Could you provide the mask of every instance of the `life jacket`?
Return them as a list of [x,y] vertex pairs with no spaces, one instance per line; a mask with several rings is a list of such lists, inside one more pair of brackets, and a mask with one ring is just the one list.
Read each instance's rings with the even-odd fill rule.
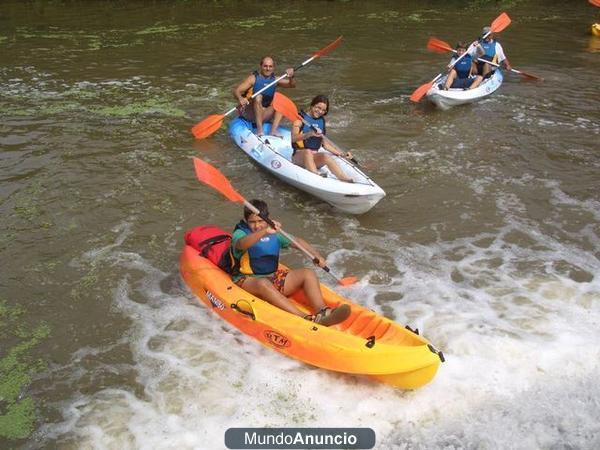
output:
[[[324,135],[326,132],[326,125],[324,117],[321,117],[317,119],[313,118],[310,114],[305,113],[304,111],[300,111],[300,114],[305,121],[311,125],[307,125],[303,122],[300,128],[300,133],[305,133],[313,130],[312,125],[317,126],[322,132]],[[305,148],[313,150],[319,150],[322,144],[323,137],[318,137],[312,136],[310,138],[292,143],[292,147],[295,149],[301,148]]]
[[231,240],[232,238],[230,234],[218,227],[213,225],[195,227],[187,231],[184,236],[185,243],[200,252],[200,256],[206,258],[226,272],[231,274],[234,261],[230,251]]
[[485,53],[484,52],[483,58],[495,63],[497,62],[496,47],[496,41],[494,40],[489,41],[491,42],[485,41],[480,42],[480,44],[483,49]]
[[[239,259],[235,258],[233,274],[253,275],[267,275],[273,273],[277,270],[279,262],[280,244],[279,240],[276,234],[268,234],[246,250]],[[236,226],[234,231],[240,229],[247,234],[251,234],[252,232],[245,221],[240,221]]]
[[469,77],[470,72],[472,63],[472,59],[470,55],[464,55],[458,63],[454,65],[454,69],[456,70],[458,78],[464,79]]
[[[261,75],[258,71],[254,71],[253,74],[255,77],[255,82],[253,86],[245,93],[245,97],[249,98],[255,93],[259,91],[264,87],[273,82],[276,78],[274,74],[269,77],[265,77]],[[262,97],[262,106],[266,108],[271,105],[276,90],[277,82],[261,93]]]

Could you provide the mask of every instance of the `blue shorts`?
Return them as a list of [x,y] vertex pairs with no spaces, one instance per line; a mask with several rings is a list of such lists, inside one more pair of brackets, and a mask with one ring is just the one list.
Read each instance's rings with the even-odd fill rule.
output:
[[474,81],[476,79],[472,78],[456,78],[450,87],[452,88],[461,89],[469,88]]

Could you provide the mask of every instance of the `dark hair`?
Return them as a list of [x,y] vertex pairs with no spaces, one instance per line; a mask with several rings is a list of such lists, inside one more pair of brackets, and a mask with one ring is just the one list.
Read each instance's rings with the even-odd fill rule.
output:
[[[254,199],[249,202],[249,203],[253,205],[256,209],[258,209],[260,214],[258,214],[264,218],[268,218],[269,214],[268,205],[263,201],[258,199]],[[244,220],[245,218],[246,222],[250,215],[254,214],[248,207],[244,207]]]
[[460,48],[462,48],[466,50],[467,48],[466,44],[462,41],[458,41],[455,47],[456,51],[457,50]]
[[324,114],[322,115],[324,116],[328,113],[329,109],[329,100],[327,96],[323,95],[316,95],[312,100],[310,105],[311,107],[319,103],[325,103],[326,105],[326,110]]

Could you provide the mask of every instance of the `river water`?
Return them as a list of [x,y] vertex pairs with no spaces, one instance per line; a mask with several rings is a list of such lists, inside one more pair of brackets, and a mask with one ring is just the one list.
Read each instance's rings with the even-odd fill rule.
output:
[[[371,427],[377,432],[377,449],[404,448],[599,448],[600,370],[600,94],[598,83],[600,39],[588,35],[598,11],[586,2],[516,1],[501,2],[354,1],[236,2],[82,2],[4,1],[0,7],[0,194],[1,229],[0,336],[4,397],[0,399],[0,447],[88,449],[154,448],[222,449],[225,430],[232,426]],[[337,274],[358,276],[360,283],[344,291],[346,296],[401,323],[417,327],[447,358],[432,383],[411,393],[361,379],[314,369],[264,348],[225,324],[200,305],[178,276],[178,258],[185,229],[210,222],[230,229],[242,212],[195,179],[191,159],[195,155],[217,166],[247,198],[263,197],[287,230],[317,245]],[[298,64],[341,34],[346,38],[336,50],[297,72],[298,89],[286,92],[302,108],[319,92],[331,96],[328,134],[337,144],[350,149],[388,196],[370,212],[358,217],[343,214],[261,172],[228,138],[225,127],[206,140],[194,142],[189,128],[206,116],[232,108],[231,89],[270,52],[281,69]],[[544,83],[529,83],[512,74],[490,100],[442,113],[424,102],[414,105],[407,99],[415,88],[433,78],[449,58],[424,49],[431,34],[450,42],[472,39],[503,10],[514,20],[500,37],[514,67],[544,77]],[[301,255],[286,254],[283,259],[292,266],[306,264]],[[31,413],[27,419],[14,413],[18,404]],[[9,365],[10,354],[21,362]]]

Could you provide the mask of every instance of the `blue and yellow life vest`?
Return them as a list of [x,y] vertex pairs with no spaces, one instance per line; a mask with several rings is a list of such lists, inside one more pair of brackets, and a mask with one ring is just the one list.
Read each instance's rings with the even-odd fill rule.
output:
[[[274,74],[269,77],[265,77],[261,75],[258,71],[254,71],[253,73],[255,77],[255,82],[251,90],[251,94],[258,92],[264,87],[273,82],[276,78]],[[262,97],[262,106],[266,108],[271,105],[276,90],[277,82],[261,93]]]
[[[326,126],[324,116],[316,119],[311,116],[303,111],[299,111],[302,117],[309,125],[302,123],[300,130],[301,133],[305,133],[313,130],[312,125],[317,126],[322,132],[324,135],[326,132]],[[295,149],[301,148],[305,148],[317,151],[321,147],[323,138],[319,137],[311,136],[310,138],[292,143],[292,147]]]
[[[267,234],[256,243],[245,251],[239,259],[236,258],[233,271],[234,275],[238,273],[245,275],[268,275],[273,273],[277,270],[279,261],[280,246],[279,237],[275,234]],[[239,229],[243,231],[247,234],[251,234],[252,232],[245,221],[240,221],[235,227],[234,232]]]
[[485,59],[495,63],[497,59],[496,50],[496,43],[495,39],[490,41],[484,41],[480,42],[480,44],[483,49],[485,53],[482,57]]
[[454,65],[454,69],[456,70],[458,78],[464,79],[469,77],[470,72],[472,63],[472,59],[470,55],[465,55],[458,63]]

